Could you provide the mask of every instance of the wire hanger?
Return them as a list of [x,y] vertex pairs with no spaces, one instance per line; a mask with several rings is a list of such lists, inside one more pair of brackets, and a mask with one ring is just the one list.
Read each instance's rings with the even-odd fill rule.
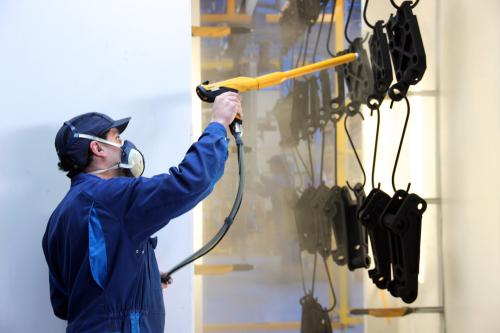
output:
[[[363,166],[356,149],[353,142],[352,138],[348,130],[347,123],[348,118],[353,117],[357,114],[359,114],[362,119],[364,120],[364,118],[361,112],[356,112],[355,114],[350,116],[346,115],[344,121],[344,128],[351,146],[353,150],[359,166],[362,172],[363,176],[362,188],[365,188],[364,187],[366,183],[366,174]],[[348,183],[350,182],[346,180],[347,185],[351,191],[355,192],[355,189]]]
[[[350,44],[352,44],[354,42],[349,38],[348,33],[348,29],[350,22],[353,10],[355,0],[351,0],[351,5],[349,11],[348,16],[344,30],[344,34],[345,38],[349,43]],[[368,32],[365,37],[365,38],[362,39],[361,43],[363,43],[368,39],[369,35]]]
[[[408,123],[410,114],[410,104],[408,99],[405,95],[404,99],[406,102],[407,109],[407,113],[402,133],[399,145],[398,150],[393,168],[392,175],[392,185],[394,192],[395,190],[396,193],[397,189],[395,185],[395,175],[403,143]],[[409,191],[411,184],[412,183],[408,183],[406,191],[407,192]],[[394,102],[394,100],[392,100],[390,106],[391,110],[392,109]]]
[[[367,18],[367,11],[369,0],[366,0],[363,12],[363,18],[366,25],[372,29],[375,29],[375,26],[370,23]],[[386,23],[382,23],[382,28],[386,28],[384,27],[388,24]]]
[[329,26],[329,29],[326,42],[326,46],[327,52],[331,57],[335,57],[335,52],[332,52],[331,48],[330,47],[330,43],[331,35],[333,27],[333,23],[335,14],[336,4],[336,0],[333,0],[332,5],[332,9],[331,18]]
[[[377,113],[377,118],[376,135],[374,145],[374,151],[372,163],[371,180],[372,189],[376,188],[375,187],[375,182],[374,178],[376,165],[377,154],[378,148],[379,133],[380,125],[380,112],[379,108],[375,109]],[[373,116],[373,111],[375,110],[371,110],[370,116]],[[380,181],[377,186],[378,189],[380,189]]]

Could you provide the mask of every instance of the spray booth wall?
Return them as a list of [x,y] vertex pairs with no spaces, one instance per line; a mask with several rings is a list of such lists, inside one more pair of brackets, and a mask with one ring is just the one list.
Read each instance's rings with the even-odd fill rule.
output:
[[500,2],[493,0],[476,3],[464,0],[440,1],[439,11],[440,63],[440,115],[442,148],[443,228],[445,305],[446,331],[456,333],[475,332],[500,332],[500,288],[498,283],[500,272],[500,203],[498,191],[500,187],[500,157],[498,145],[500,141],[500,111],[497,98],[500,85],[500,47],[498,35],[499,27]]
[[[0,113],[0,141],[4,150],[0,184],[0,296],[0,332],[65,332],[65,323],[54,316],[49,301],[48,272],[43,255],[41,242],[48,218],[69,187],[69,179],[58,169],[54,143],[55,134],[63,122],[78,114],[93,111],[108,113],[113,118],[133,116],[124,137],[134,142],[144,153],[146,160],[146,176],[166,171],[180,162],[191,141],[191,67],[190,2],[113,0],[109,1],[5,0],[0,3],[0,67]],[[156,251],[160,269],[166,270],[192,251],[192,214],[187,214],[174,221],[159,233],[159,244]],[[192,268],[177,274],[175,288],[170,288],[165,299],[167,311],[167,332],[188,332],[192,330]]]

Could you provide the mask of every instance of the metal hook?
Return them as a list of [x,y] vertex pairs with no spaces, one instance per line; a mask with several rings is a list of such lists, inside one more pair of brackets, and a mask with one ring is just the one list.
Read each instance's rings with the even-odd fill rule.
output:
[[[348,27],[350,23],[350,21],[352,14],[353,9],[355,0],[351,0],[351,5],[349,11],[348,16],[344,30],[344,34],[345,38],[351,45],[353,42],[349,37],[347,31],[348,31]],[[365,37],[361,42],[362,43],[363,43],[368,39],[369,35],[369,33],[367,33]]]
[[335,57],[335,53],[333,52],[332,51],[330,47],[330,42],[333,25],[334,18],[335,14],[336,4],[336,0],[333,0],[332,5],[332,10],[330,24],[327,39],[326,44],[326,48],[328,53],[331,57]]
[[366,0],[365,5],[363,12],[363,18],[365,22],[365,24],[371,28],[371,29],[375,29],[375,25],[374,27],[367,19],[367,15],[366,17],[367,12],[367,8],[368,6],[369,0]]
[[[394,8],[395,7],[397,9],[398,9],[401,7],[397,5],[394,0],[390,0],[390,1]],[[416,0],[412,5],[411,7],[412,9],[416,7],[420,0]]]
[[[370,23],[367,18],[367,11],[369,0],[366,0],[366,1],[363,12],[363,17],[365,24],[371,28],[373,31],[375,28],[375,26]],[[385,28],[386,24],[387,23],[383,23],[382,26],[382,28]]]
[[[392,174],[392,186],[394,191],[396,192],[397,190],[395,184],[395,175],[399,159],[406,130],[409,119],[410,113],[410,104],[408,99],[405,95],[404,99],[406,102],[407,109],[407,113],[402,133],[400,141],[396,158]],[[406,191],[407,192],[409,191],[411,184],[412,183],[408,183]],[[390,106],[391,110],[392,109],[394,102],[394,100],[392,100]]]
[[[360,167],[363,174],[363,181],[362,186],[364,189],[364,187],[366,183],[366,175],[363,166],[356,149],[354,145],[353,141],[347,127],[347,119],[349,118],[346,114],[344,121],[344,128],[346,132],[348,139],[353,150],[358,163]],[[350,185],[348,181],[346,180],[347,185],[351,191],[355,192],[354,188]],[[364,121],[364,118],[361,112],[357,112],[356,114],[352,115],[352,117],[356,115],[357,114],[359,114]]]
[[[375,183],[374,179],[376,163],[378,146],[379,135],[380,123],[380,112],[379,108],[373,110],[372,108],[370,115],[371,116],[373,116],[373,111],[375,110],[377,113],[377,120],[376,135],[374,148],[374,152],[372,164],[371,181],[372,188],[375,188]],[[380,189],[380,183],[379,181],[377,188]]]

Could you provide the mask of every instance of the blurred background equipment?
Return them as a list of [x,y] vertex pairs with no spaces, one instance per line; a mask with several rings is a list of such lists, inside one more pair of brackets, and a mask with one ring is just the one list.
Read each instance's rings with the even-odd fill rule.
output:
[[[303,332],[327,332],[339,325],[356,331],[362,328],[359,321],[349,315],[349,306],[365,304],[363,292],[369,286],[352,279],[343,269],[344,264],[350,271],[367,269],[369,277],[378,288],[389,290],[388,294],[410,303],[417,299],[422,217],[426,204],[420,196],[395,188],[395,178],[410,114],[409,100],[405,97],[409,87],[422,79],[425,68],[425,54],[416,17],[412,12],[417,4],[405,1],[391,8],[386,17],[378,17],[374,26],[368,20],[367,0],[364,9],[359,1],[319,1],[292,0],[288,1],[257,1],[252,11],[246,43],[238,46],[229,45],[219,50],[232,58],[237,51],[241,58],[233,62],[232,72],[242,76],[228,81],[226,69],[216,74],[202,70],[202,76],[223,80],[215,83],[199,85],[197,92],[202,99],[209,100],[226,89],[232,89],[242,92],[257,88],[264,90],[243,96],[246,113],[246,137],[255,149],[249,157],[249,179],[260,179],[249,189],[246,197],[257,210],[249,210],[250,215],[240,215],[234,228],[235,234],[230,233],[207,262],[239,257],[254,267],[248,276],[273,276],[293,289],[292,285],[302,286],[303,295],[299,297],[302,310],[300,327]],[[381,148],[386,156],[386,145],[379,149],[381,118],[380,107],[388,94],[395,101],[406,99],[407,113],[392,170],[393,195],[385,194],[375,182],[377,154]],[[313,63],[352,53],[359,55],[356,59],[331,71],[325,69],[317,73],[311,73],[279,86],[271,86],[282,80],[281,76],[295,68],[307,68]],[[365,196],[366,173],[363,164],[366,143],[375,146],[371,160],[371,191]],[[362,140],[363,114],[367,110],[375,114],[376,133]],[[247,3],[227,1],[225,7],[242,14],[241,8]],[[251,236],[243,231],[246,222],[256,218],[257,224]],[[202,41],[202,52],[214,53],[218,45]],[[325,270],[316,270],[318,253],[324,262]],[[261,161],[272,155],[273,162],[268,169]],[[261,292],[276,294],[272,286],[262,286]],[[275,255],[279,258],[280,268],[269,263]],[[398,138],[397,132],[385,130],[382,134]],[[389,168],[379,167],[377,174],[391,173]],[[352,184],[347,180],[361,176],[363,180]],[[283,322],[285,317],[276,312],[276,322]],[[210,216],[210,200],[203,210]],[[368,32],[365,37],[350,37],[364,35],[363,21]],[[337,125],[343,119],[344,129],[340,131]],[[329,258],[340,267],[327,265]],[[394,67],[396,84],[391,87]],[[224,191],[220,189],[214,196],[214,200]],[[260,79],[271,84],[258,84]],[[241,59],[249,59],[243,67]],[[289,233],[290,226],[297,229]]]

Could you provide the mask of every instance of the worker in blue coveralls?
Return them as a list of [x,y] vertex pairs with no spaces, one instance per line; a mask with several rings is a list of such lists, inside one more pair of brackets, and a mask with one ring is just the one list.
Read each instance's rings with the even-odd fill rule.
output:
[[115,333],[160,333],[164,331],[165,314],[160,276],[154,252],[157,240],[150,237],[174,218],[190,210],[208,195],[222,175],[228,154],[227,126],[232,122],[237,114],[243,116],[239,94],[228,92],[217,97],[213,106],[212,121],[205,129],[200,138],[188,150],[182,162],[165,173],[150,178],[142,177],[144,162],[142,154],[130,141],[122,140],[120,135],[128,125],[130,118],[115,120],[101,113],[86,113],[65,122],[56,135],[55,144],[59,160],[59,166],[71,179],[71,188],[50,217],[43,239],[43,249],[49,269],[50,297],[55,315],[68,323],[66,333]]

